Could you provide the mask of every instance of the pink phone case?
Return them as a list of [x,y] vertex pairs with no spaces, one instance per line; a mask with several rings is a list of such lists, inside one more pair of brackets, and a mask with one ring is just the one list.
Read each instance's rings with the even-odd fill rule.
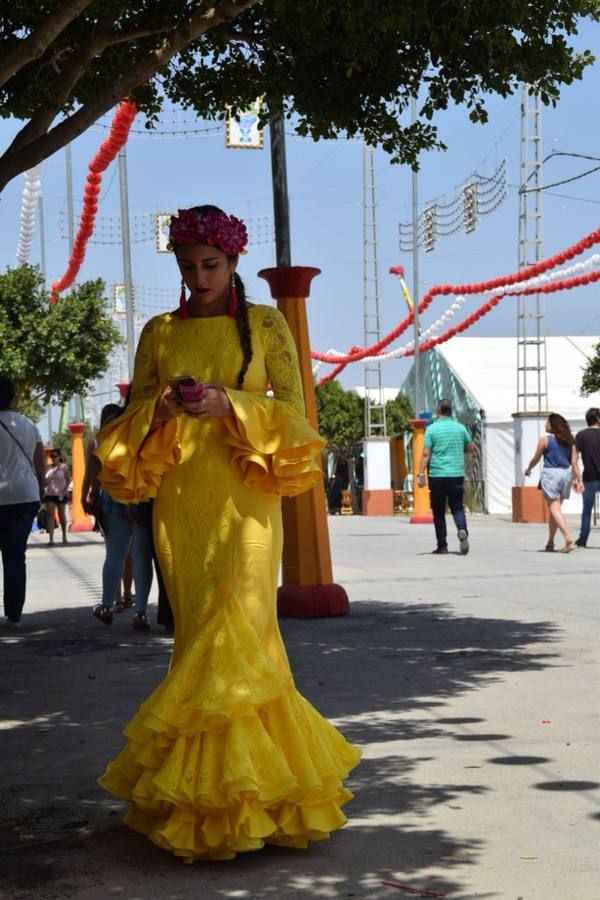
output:
[[192,386],[180,384],[178,388],[181,398],[185,401],[194,402],[202,400],[204,393],[204,386],[201,382]]

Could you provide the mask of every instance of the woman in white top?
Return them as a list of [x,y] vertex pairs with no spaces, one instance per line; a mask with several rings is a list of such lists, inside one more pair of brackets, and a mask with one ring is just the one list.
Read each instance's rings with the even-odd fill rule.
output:
[[26,579],[25,555],[27,543],[33,521],[40,504],[40,494],[43,489],[45,474],[45,458],[43,445],[38,429],[30,419],[10,409],[15,395],[15,387],[10,378],[0,375],[0,549],[2,556],[4,580],[4,618],[1,624],[9,626],[19,626],[25,599]]

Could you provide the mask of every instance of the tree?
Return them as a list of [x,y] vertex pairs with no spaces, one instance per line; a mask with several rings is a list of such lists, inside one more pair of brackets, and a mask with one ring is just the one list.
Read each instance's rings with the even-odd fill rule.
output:
[[50,305],[43,278],[37,268],[24,265],[14,269],[9,268],[0,277],[0,345],[2,349],[2,372],[12,378],[17,386],[17,401],[19,410],[38,419],[42,407],[52,400],[64,402],[76,394],[84,394],[92,381],[106,370],[111,351],[122,340],[107,311],[103,280],[88,281],[81,284],[55,304]]
[[[46,0],[29,4],[0,0],[0,114],[27,122],[0,158],[0,192],[11,178],[58,151],[125,97],[133,97],[152,125],[165,98],[192,108],[202,117],[222,118],[227,103],[240,110],[259,95],[265,98],[264,117],[283,110],[300,133],[317,138],[363,133],[369,144],[382,145],[395,161],[415,163],[420,149],[443,146],[431,121],[436,110],[466,101],[472,121],[486,121],[485,96],[491,93],[511,95],[522,80],[536,86],[544,103],[556,103],[561,85],[580,78],[594,57],[588,50],[578,55],[568,43],[581,16],[599,17],[597,0],[513,0],[509,2],[448,0],[441,6],[438,0],[260,0]],[[411,126],[400,120],[411,98],[421,95],[420,121]]]
[[361,506],[356,478],[356,466],[362,452],[364,433],[364,400],[352,391],[345,391],[338,381],[334,380],[325,383],[316,389],[316,400],[319,431],[327,440],[329,449],[347,464],[350,489],[352,493],[353,509],[359,513]]
[[327,440],[329,448],[344,460],[348,462],[357,458],[362,450],[362,443],[364,436],[364,400],[352,391],[345,391],[338,381],[334,380],[325,383],[316,389],[316,400],[319,431]]
[[595,356],[589,359],[583,370],[583,374],[581,386],[581,395],[588,396],[593,393],[600,391],[600,342],[594,346]]
[[[62,431],[53,433],[51,441],[51,446],[56,449],[60,450],[63,461],[72,469],[72,435],[67,429]],[[86,440],[89,440],[89,436],[86,431]]]
[[412,429],[411,420],[414,419],[414,412],[412,404],[406,394],[400,391],[394,399],[389,401],[385,404],[386,426],[388,436],[391,437],[399,436]]

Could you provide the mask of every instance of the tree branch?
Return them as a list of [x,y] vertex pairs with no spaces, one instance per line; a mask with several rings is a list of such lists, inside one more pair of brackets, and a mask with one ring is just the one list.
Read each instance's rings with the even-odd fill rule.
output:
[[83,45],[80,52],[68,60],[56,81],[52,84],[51,101],[44,103],[15,137],[6,152],[13,153],[45,134],[56,116],[71,95],[77,83],[86,70],[92,60],[103,48],[97,44],[97,39],[92,39]]
[[104,48],[111,47],[123,43],[132,42],[144,38],[158,35],[168,31],[168,26],[154,29],[141,29],[138,31],[115,33],[109,33],[105,35]]
[[[99,118],[165,66],[178,52],[210,30],[224,23],[230,22],[258,0],[219,0],[209,5],[201,3],[184,22],[180,23],[162,43],[160,47],[152,50],[114,82],[103,89],[88,103],[47,132],[35,137],[27,124],[0,159],[0,192],[11,179],[50,156],[85,131]],[[44,118],[44,111],[40,110],[33,118],[38,120],[37,129]],[[23,142],[20,136],[27,132],[29,139]]]
[[52,42],[86,7],[90,6],[93,0],[58,0],[53,11],[45,19],[42,25],[6,52],[0,51],[0,88],[13,76],[33,60],[40,58]]
[[232,29],[225,29],[221,28],[219,34],[226,38],[228,42],[232,42],[237,41],[252,46],[262,46],[262,41],[258,40],[255,35],[245,32]]
[[[112,40],[115,36],[109,29],[118,17],[118,12],[114,11],[103,18],[93,30],[89,39],[83,43],[76,53],[70,57],[61,69],[56,66],[58,74],[51,86],[51,100],[39,108],[37,112],[17,135],[7,150],[11,153],[20,149],[45,134],[56,116],[73,92],[80,78],[84,75],[92,60],[102,54],[106,48],[125,39],[125,35],[117,36],[117,40]],[[154,33],[160,33],[166,29],[157,29]],[[146,29],[147,35],[154,32]],[[131,31],[130,36],[135,39]]]

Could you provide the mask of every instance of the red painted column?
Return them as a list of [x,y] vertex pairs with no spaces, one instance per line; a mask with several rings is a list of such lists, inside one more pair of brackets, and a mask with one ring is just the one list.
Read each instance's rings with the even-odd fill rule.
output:
[[[283,617],[307,618],[346,614],[349,610],[349,601],[345,590],[333,581],[323,478],[320,478],[310,490],[296,497],[282,499],[284,538],[282,567],[283,583],[278,592],[278,614]],[[318,428],[305,299],[309,296],[312,278],[321,273],[318,268],[294,266],[263,269],[258,274],[267,281],[279,309],[286,318],[297,347],[304,394],[307,419],[313,428]]]
[[115,386],[118,388],[121,400],[125,402],[127,395],[131,382],[127,381],[120,381],[115,383]]

